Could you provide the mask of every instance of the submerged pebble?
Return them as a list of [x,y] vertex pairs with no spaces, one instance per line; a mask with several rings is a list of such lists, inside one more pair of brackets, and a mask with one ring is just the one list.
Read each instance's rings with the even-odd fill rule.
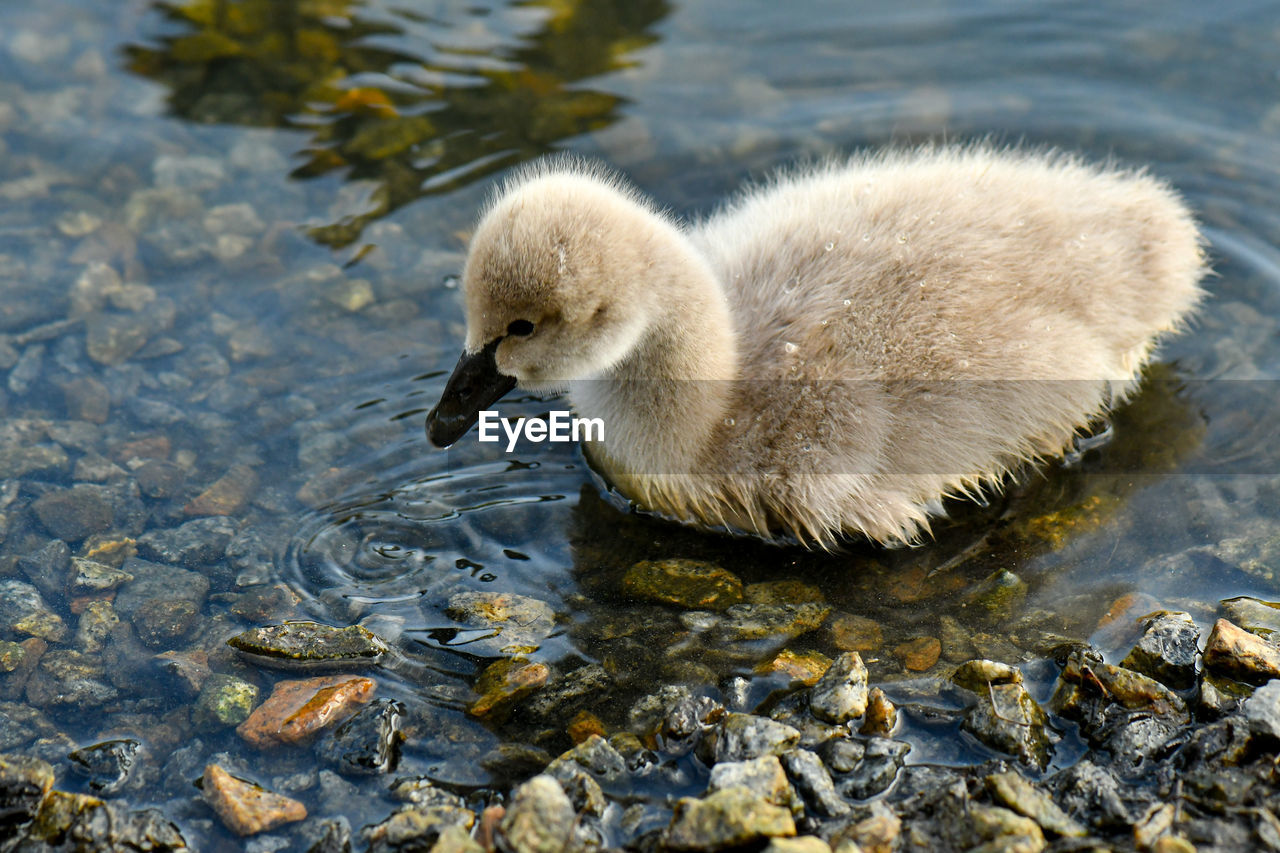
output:
[[305,668],[321,665],[345,665],[358,666],[376,663],[391,650],[381,638],[359,625],[338,628],[310,621],[297,621],[247,630],[227,640],[227,644],[250,659],[267,666],[286,668]]

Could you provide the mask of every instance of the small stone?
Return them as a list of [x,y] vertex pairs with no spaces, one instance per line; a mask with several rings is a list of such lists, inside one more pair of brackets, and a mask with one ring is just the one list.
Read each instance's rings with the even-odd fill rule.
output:
[[1002,663],[986,660],[970,660],[960,665],[951,677],[951,681],[958,686],[976,693],[985,693],[991,684],[1021,684],[1023,679],[1021,672],[1016,668]]
[[123,314],[97,313],[86,318],[86,350],[90,358],[96,363],[110,367],[120,365],[140,350],[147,342],[152,332],[152,321],[145,316],[133,313]]
[[83,709],[97,707],[118,698],[118,690],[103,681],[107,668],[100,657],[69,649],[55,649],[45,653],[27,685],[27,698],[32,704]]
[[1209,635],[1203,654],[1204,667],[1247,683],[1262,684],[1280,676],[1280,648],[1224,619],[1217,619]]
[[371,678],[334,675],[301,680],[285,680],[277,683],[268,699],[237,727],[237,733],[250,744],[260,748],[281,744],[302,743],[326,728],[337,725],[351,715],[357,707],[371,700],[376,684]]
[[95,807],[85,808],[67,832],[69,848],[75,850],[148,851],[152,853],[176,853],[190,849],[179,829],[156,809],[129,811],[108,800]]
[[512,593],[469,591],[455,594],[449,598],[445,611],[448,616],[458,622],[481,630],[466,632],[451,644],[469,653],[482,656],[530,654],[555,630],[555,610],[545,601]]
[[842,849],[849,841],[858,846],[854,850],[864,853],[889,853],[897,849],[897,841],[901,833],[901,819],[880,801],[871,805],[872,815],[833,834],[831,838],[832,848],[839,853],[843,853]]
[[490,717],[510,710],[512,705],[545,685],[550,675],[550,669],[545,663],[529,661],[523,658],[506,658],[493,663],[482,672],[474,688],[479,697],[466,709],[470,715],[480,718]]
[[1153,848],[1158,839],[1166,835],[1171,831],[1177,812],[1174,804],[1155,804],[1133,825],[1133,837],[1135,847],[1140,850],[1148,850]]
[[373,288],[369,281],[364,279],[342,279],[330,287],[326,292],[325,297],[327,301],[339,308],[350,313],[356,313],[373,303],[375,299]]
[[883,644],[883,634],[879,623],[865,617],[842,612],[838,612],[831,615],[824,627],[825,636],[830,644],[843,651],[852,651],[872,653],[878,650]]
[[850,807],[837,793],[829,773],[820,758],[810,750],[798,749],[784,753],[781,757],[782,763],[788,777],[809,808],[809,812],[828,817],[839,817],[850,812]]
[[971,592],[968,602],[985,610],[992,616],[1006,616],[1017,611],[1025,599],[1028,588],[1026,583],[1017,575],[1005,569],[1000,569],[985,579]]
[[746,603],[757,604],[776,604],[825,603],[825,596],[820,588],[797,580],[779,580],[755,583],[746,585],[743,590]]
[[669,559],[657,561],[642,561],[635,564],[628,570],[622,581],[623,590],[632,597],[693,610],[722,610],[744,601],[743,584],[737,576],[714,564],[688,559]]
[[867,671],[858,652],[846,652],[841,654],[812,688],[810,694],[810,707],[815,717],[830,723],[839,724],[865,713],[868,698]]
[[588,711],[584,710],[578,713],[570,722],[566,728],[567,733],[575,744],[582,743],[592,736],[605,737],[606,731],[604,723],[595,715]]
[[76,645],[85,653],[100,653],[107,645],[121,621],[110,601],[100,600],[90,602],[79,616],[75,638]]
[[1187,689],[1195,683],[1196,659],[1199,652],[1199,630],[1191,616],[1184,612],[1172,613],[1165,612],[1152,615],[1143,621],[1143,635],[1126,657],[1121,661],[1120,666],[1151,677],[1176,690]]
[[775,755],[770,754],[744,761],[726,761],[715,764],[711,769],[707,792],[712,793],[736,787],[747,788],[757,798],[769,803],[790,808],[792,804],[793,794],[790,782],[779,758]]
[[1003,808],[972,804],[967,811],[974,834],[993,849],[1031,853],[1039,853],[1046,845],[1041,829],[1034,821]]
[[725,761],[743,761],[766,755],[780,755],[794,747],[800,739],[800,733],[797,729],[764,717],[748,714],[730,713],[704,738],[703,744],[709,746],[713,764]]
[[184,513],[190,516],[211,515],[235,515],[246,506],[257,490],[258,478],[253,469],[245,465],[232,465],[224,475],[210,485],[183,508]]
[[780,644],[818,628],[830,612],[830,607],[825,604],[808,602],[797,604],[737,604],[726,609],[725,618],[716,625],[715,632],[716,638],[732,643],[739,643],[766,640]]
[[151,163],[156,187],[196,191],[212,190],[220,186],[226,179],[225,168],[220,160],[211,157],[191,155],[172,155],[166,154],[158,157]]
[[435,851],[439,839],[452,829],[467,830],[475,823],[475,813],[461,806],[447,805],[436,805],[422,806],[412,805],[398,809],[380,823],[366,827],[361,832],[362,840],[367,844],[369,853],[408,853],[412,851]]
[[61,385],[68,417],[75,420],[81,420],[99,424],[107,423],[110,411],[110,395],[108,389],[95,378],[87,376],[73,378]]
[[39,520],[56,538],[69,542],[77,542],[92,534],[107,530],[115,517],[112,508],[94,487],[78,486],[50,492],[33,502],[32,508]]
[[1241,716],[1247,721],[1251,732],[1280,740],[1280,680],[1272,680],[1254,691],[1253,695],[1243,701],[1240,712]]
[[1052,798],[1017,773],[1011,771],[991,775],[985,778],[986,786],[999,801],[1009,808],[1033,820],[1041,827],[1062,837],[1082,837],[1088,835],[1088,829],[1066,813],[1053,802]]
[[197,612],[203,605],[210,586],[208,578],[199,573],[147,561],[133,556],[124,561],[122,568],[124,572],[133,576],[133,580],[121,586],[115,600],[115,608],[122,616],[130,617],[147,603],[161,601],[188,601]]
[[773,838],[760,853],[832,853],[832,848],[823,840],[815,836],[804,836],[795,838]]
[[8,640],[0,642],[0,672],[6,673],[16,671],[26,660],[26,650],[21,644]]
[[30,756],[0,753],[0,837],[16,838],[20,827],[35,818],[52,787],[55,778],[53,768],[46,762]]
[[349,775],[377,775],[393,771],[399,760],[400,744],[403,739],[401,724],[406,709],[402,703],[388,699],[378,699],[367,705],[346,721],[337,726],[317,747],[319,757],[340,772]]
[[23,636],[33,636],[52,642],[58,642],[66,635],[67,629],[60,617],[49,608],[34,585],[18,580],[4,578],[0,583],[0,629],[8,630]]
[[1013,755],[1029,765],[1042,769],[1047,765],[1050,755],[1050,746],[1046,729],[1049,718],[1021,684],[993,684],[986,693],[979,693],[977,702],[967,710],[961,727],[990,748]]
[[237,726],[248,719],[259,696],[259,690],[257,686],[235,676],[219,673],[213,673],[203,680],[192,714],[192,722],[197,726],[212,730]]
[[138,741],[126,738],[110,740],[72,751],[68,757],[74,770],[81,775],[88,778],[88,786],[96,794],[111,795],[119,792],[125,785],[134,766],[140,745]]
[[356,625],[338,628],[310,621],[298,621],[247,630],[229,639],[226,644],[266,666],[293,667],[318,664],[343,665],[366,665],[378,662],[390,649],[386,642],[362,626]]
[[941,654],[941,643],[939,639],[934,637],[922,637],[907,641],[894,648],[892,653],[901,663],[905,669],[915,672],[924,672],[936,664]]
[[159,562],[191,567],[216,563],[224,558],[227,547],[236,533],[236,524],[230,519],[220,516],[193,519],[174,528],[152,530],[137,539],[138,552],[145,558]]
[[[911,748],[908,743],[887,738],[873,738],[865,743],[863,755],[851,772],[836,780],[837,788],[843,796],[858,799],[866,799],[884,792],[893,784]],[[828,752],[828,761],[833,756]]]
[[[299,614],[298,607],[300,600],[297,593],[284,584],[278,583],[269,585],[263,584],[253,586],[236,597],[230,608],[231,612],[243,619],[252,622],[262,622],[281,619],[286,619],[291,623],[302,620],[296,618]],[[241,574],[237,576],[237,586],[245,576]]]
[[145,462],[132,472],[142,493],[150,498],[161,499],[173,497],[181,491],[186,479],[186,472],[179,466],[170,462],[152,459]]
[[241,836],[251,835],[306,818],[307,812],[302,803],[266,790],[259,786],[234,778],[217,764],[209,764],[205,770],[203,780],[204,797],[225,825],[233,832]]
[[790,811],[762,800],[746,788],[734,787],[718,791],[701,799],[683,798],[676,802],[673,818],[663,836],[663,842],[668,849],[694,851],[715,850],[745,845],[768,838],[795,836],[796,828]]
[[1245,596],[1220,601],[1221,613],[1226,620],[1250,632],[1266,638],[1280,630],[1280,608],[1272,603]]
[[870,689],[864,722],[859,729],[860,733],[867,735],[890,736],[897,724],[897,709],[880,687]]
[[37,550],[17,558],[17,567],[39,590],[43,595],[55,598],[61,597],[65,592],[70,561],[70,550],[66,543],[59,539],[53,539]]
[[569,848],[574,830],[575,816],[571,803],[558,782],[549,776],[539,775],[519,786],[500,823],[499,831],[505,843],[505,848],[520,853],[559,853]]
[[780,673],[807,686],[812,686],[831,665],[832,660],[820,652],[812,650],[798,652],[785,648],[771,659],[760,664],[755,668],[756,674]]
[[73,828],[91,820],[91,812],[105,806],[104,800],[85,794],[71,794],[52,789],[47,796],[27,834],[28,838],[46,840],[56,838],[65,838]]
[[69,590],[72,595],[92,595],[111,591],[134,579],[129,573],[97,561],[82,557],[72,557],[70,561],[72,570]]
[[207,652],[197,651],[168,651],[155,656],[162,669],[182,685],[188,693],[196,694],[201,690],[205,680],[211,675]]
[[131,620],[138,637],[143,643],[157,648],[172,644],[176,640],[185,636],[197,622],[199,611],[194,602],[181,599],[164,599],[144,602],[135,609],[131,616]]

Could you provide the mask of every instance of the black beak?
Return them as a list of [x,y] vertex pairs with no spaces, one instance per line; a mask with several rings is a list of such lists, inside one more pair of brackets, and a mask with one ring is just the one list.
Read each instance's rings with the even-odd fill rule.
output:
[[498,337],[476,353],[463,353],[447,382],[440,401],[427,416],[426,429],[429,439],[437,447],[448,447],[462,437],[478,420],[480,411],[500,399],[516,386],[516,378],[499,373],[495,358],[496,349],[502,338]]

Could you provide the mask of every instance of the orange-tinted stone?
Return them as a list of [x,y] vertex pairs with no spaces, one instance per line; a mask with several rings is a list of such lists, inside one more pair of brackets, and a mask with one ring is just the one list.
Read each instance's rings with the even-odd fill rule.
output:
[[898,659],[906,669],[917,672],[926,671],[936,664],[941,654],[941,643],[939,639],[934,637],[923,637],[908,641],[896,647],[893,651],[894,657]]
[[606,732],[603,722],[593,714],[585,710],[578,713],[568,725],[567,732],[574,743],[578,744],[587,740],[593,735],[604,737]]
[[377,684],[370,678],[336,675],[300,680],[285,680],[276,684],[271,695],[236,730],[250,744],[261,748],[283,743],[299,743],[307,740],[321,730],[341,722],[351,716],[359,705],[367,703],[372,697]]
[[303,804],[232,776],[216,764],[211,764],[206,767],[203,779],[203,795],[225,825],[239,836],[246,836],[265,831],[284,824],[305,819],[308,814]]
[[212,483],[200,494],[185,506],[183,510],[186,515],[197,516],[232,515],[244,508],[252,497],[257,488],[258,478],[253,469],[245,465],[234,465],[221,477]]
[[468,707],[468,713],[476,717],[492,716],[498,710],[505,711],[517,701],[544,686],[549,678],[551,669],[544,663],[528,661],[520,658],[511,658],[498,661],[488,667],[481,675],[474,689],[481,696]]
[[817,651],[809,650],[801,652],[784,649],[771,659],[762,663],[755,668],[758,674],[767,674],[775,672],[782,673],[810,687],[817,682],[830,666],[832,662],[830,658]]

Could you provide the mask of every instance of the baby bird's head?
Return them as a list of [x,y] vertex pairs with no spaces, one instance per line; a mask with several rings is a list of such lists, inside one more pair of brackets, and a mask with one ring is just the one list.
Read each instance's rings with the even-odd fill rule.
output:
[[572,167],[542,167],[506,187],[483,217],[473,237],[463,275],[467,328],[465,351],[426,425],[433,444],[450,445],[470,428],[480,412],[518,384],[529,389],[552,390],[571,380],[603,376],[637,346],[653,314],[655,295],[647,283],[655,238],[671,225],[616,180]]

